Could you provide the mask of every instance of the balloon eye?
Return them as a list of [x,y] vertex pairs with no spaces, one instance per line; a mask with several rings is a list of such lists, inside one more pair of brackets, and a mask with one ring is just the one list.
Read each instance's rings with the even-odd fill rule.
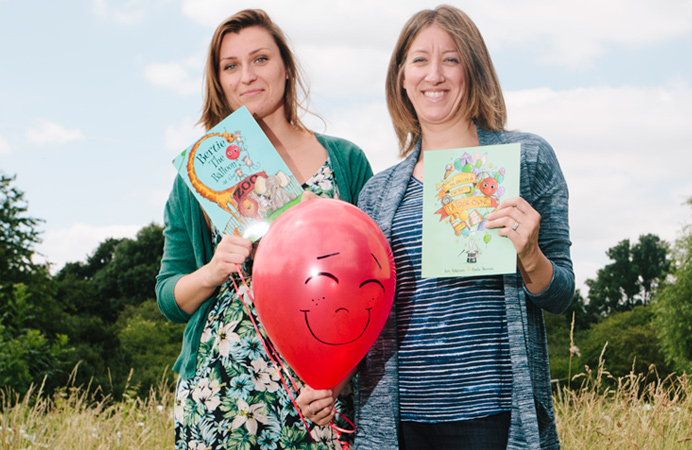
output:
[[316,275],[308,277],[305,281],[305,285],[306,284],[313,279],[319,276],[325,276],[332,279],[338,284],[339,282],[338,278],[334,275],[330,273],[326,272],[320,272],[316,274]]
[[379,285],[383,292],[385,292],[385,289],[382,283],[378,280],[373,279],[369,279],[361,283],[359,287],[362,288],[366,285],[372,283]]

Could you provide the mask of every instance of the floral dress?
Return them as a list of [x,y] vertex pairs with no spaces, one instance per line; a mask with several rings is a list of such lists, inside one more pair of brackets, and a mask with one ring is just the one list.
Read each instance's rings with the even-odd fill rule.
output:
[[[346,442],[351,435],[341,435],[328,426],[319,427],[306,420],[312,431],[311,437],[291,400],[276,368],[267,353],[248,315],[247,306],[265,341],[269,342],[264,329],[259,324],[254,306],[246,287],[235,273],[237,292],[231,278],[221,287],[217,302],[211,309],[202,335],[197,357],[196,373],[190,380],[179,379],[175,402],[175,445],[177,450],[233,449],[246,450],[342,448],[339,441]],[[324,197],[339,197],[329,159],[303,186]],[[348,418],[352,417],[352,393],[348,385],[336,403],[338,411]],[[300,388],[303,382],[284,364]],[[350,430],[350,425],[340,423],[341,417],[337,414],[337,425]],[[213,238],[217,243],[221,235],[213,229]],[[284,376],[290,387],[290,381]]]

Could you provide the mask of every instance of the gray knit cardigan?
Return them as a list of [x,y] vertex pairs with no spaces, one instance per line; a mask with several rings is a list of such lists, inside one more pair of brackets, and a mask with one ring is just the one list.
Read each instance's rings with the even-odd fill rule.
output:
[[[525,289],[519,272],[503,276],[505,300],[513,378],[511,418],[508,449],[560,449],[553,411],[547,345],[542,310],[557,313],[564,312],[572,301],[575,285],[571,259],[568,219],[568,189],[554,151],[546,141],[533,134],[514,132],[488,132],[477,127],[480,146],[521,142],[521,168],[520,195],[532,205],[541,215],[538,243],[542,251],[553,265],[554,275],[548,287],[540,295],[532,295]],[[379,450],[398,449],[398,428],[399,418],[396,321],[396,309],[394,308],[379,338],[359,367],[356,398],[356,434],[354,448]],[[420,141],[414,151],[404,161],[372,177],[360,193],[358,205],[376,221],[387,238],[391,240],[391,228],[394,215],[407,187],[420,152]]]

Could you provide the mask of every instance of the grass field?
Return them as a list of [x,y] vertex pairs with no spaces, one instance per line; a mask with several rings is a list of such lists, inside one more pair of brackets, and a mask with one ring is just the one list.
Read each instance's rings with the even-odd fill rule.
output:
[[[580,389],[557,389],[554,398],[559,433],[563,448],[568,450],[621,449],[675,450],[680,449],[692,449],[692,385],[686,375],[659,379],[653,367],[648,375],[632,375],[614,380],[602,366],[575,376],[583,384]],[[115,402],[107,397],[97,401],[98,395],[86,388],[68,387],[49,398],[36,389],[21,399],[7,392],[0,394],[2,413],[0,417],[0,450],[45,449],[113,450],[118,449],[173,449],[173,395],[168,387],[162,386],[145,398],[138,398],[127,393],[122,401]]]
[[692,386],[687,375],[671,377],[663,380],[656,377],[654,367],[647,376],[631,374],[614,380],[602,367],[595,372],[588,372],[579,376],[583,379],[583,387],[577,390],[562,389],[553,397],[560,440],[564,449],[579,450],[606,449],[610,450],[623,449],[671,450],[680,449],[692,449]]

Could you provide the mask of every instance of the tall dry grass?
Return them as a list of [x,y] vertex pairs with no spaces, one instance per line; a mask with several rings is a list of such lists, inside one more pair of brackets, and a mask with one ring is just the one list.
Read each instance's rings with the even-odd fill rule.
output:
[[[602,359],[599,368],[575,376],[583,381],[581,389],[560,389],[554,397],[558,429],[563,448],[567,450],[630,449],[665,450],[692,449],[692,384],[686,375],[659,379],[653,368],[648,375],[634,374],[616,379],[606,372]],[[128,391],[122,401],[116,402],[90,392],[88,388],[69,387],[47,398],[38,388],[20,399],[7,392],[0,393],[0,450],[39,449],[107,450],[112,449],[172,449],[174,436],[173,427],[173,395],[169,386],[161,385],[145,399],[135,397]]]
[[152,389],[145,400],[134,396],[135,389],[126,390],[122,400],[117,402],[97,391],[91,392],[88,387],[83,388],[73,386],[63,389],[48,397],[41,390],[32,388],[22,399],[8,391],[0,391],[0,450],[41,449],[61,450],[152,449],[173,448],[173,395],[169,387],[162,384],[158,389]]
[[596,374],[589,372],[585,375],[588,379],[583,388],[577,390],[563,389],[554,399],[558,430],[563,448],[568,450],[617,449],[636,449],[659,450],[692,449],[692,385],[686,375],[662,379],[655,378],[650,381],[642,374],[633,374],[614,380],[616,387],[604,387],[604,379],[610,375],[600,367]]
[[[619,449],[663,450],[692,449],[692,383],[687,375],[671,375],[661,380],[652,364],[647,374],[630,372],[626,377],[614,377],[606,370],[603,356],[607,346],[607,341],[599,357],[599,364],[595,371],[586,366],[585,372],[573,377],[572,381],[581,379],[582,383],[579,389],[562,388],[553,396],[558,432],[563,448],[568,450]],[[578,353],[574,340],[574,318],[570,335],[570,373],[572,355]]]

